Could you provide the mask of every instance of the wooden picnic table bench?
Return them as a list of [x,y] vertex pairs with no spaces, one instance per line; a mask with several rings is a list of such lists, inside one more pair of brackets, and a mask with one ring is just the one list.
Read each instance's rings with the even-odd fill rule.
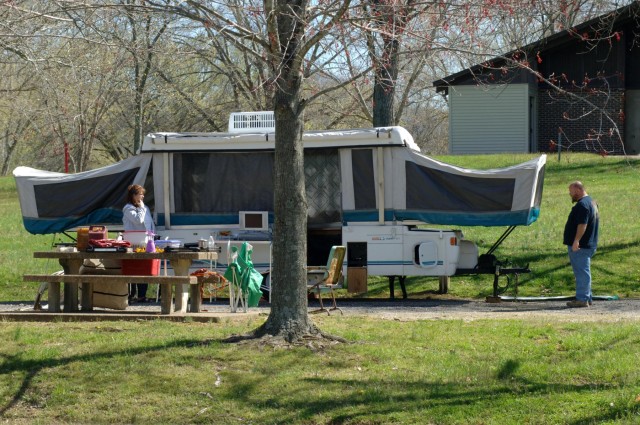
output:
[[[49,282],[49,310],[53,312],[60,312],[60,284],[64,284],[64,312],[78,312],[78,287],[82,282],[81,304],[83,312],[93,310],[92,291],[93,283],[113,282],[118,283],[144,283],[160,284],[162,289],[161,298],[161,314],[170,314],[174,312],[173,299],[173,290],[175,286],[175,312],[185,312],[190,294],[189,312],[200,312],[201,297],[197,277],[189,275],[189,268],[194,260],[217,260],[217,252],[167,252],[157,253],[113,252],[77,252],[45,251],[34,253],[34,258],[47,258],[58,259],[64,270],[64,275],[25,274],[23,280],[30,281]],[[130,275],[80,274],[80,267],[85,259],[97,259],[95,258],[118,260],[148,260],[155,259],[170,262],[175,275],[149,276]],[[185,291],[186,284],[190,287],[190,291]]]
[[[142,276],[128,275],[92,275],[88,274],[74,275],[58,274],[60,275],[35,274],[33,275],[23,275],[23,281],[46,282],[53,284],[68,283],[77,284],[83,284],[82,289],[82,311],[90,311],[93,309],[92,296],[92,285],[95,283],[123,283],[128,284],[133,283],[144,282],[149,284],[168,285],[198,285],[198,278],[195,276],[150,276],[146,275]],[[199,311],[199,306],[201,302],[200,291],[195,291],[198,295],[194,298],[192,295],[189,311]],[[161,313],[166,314],[171,314],[171,299],[161,299]],[[50,299],[48,303],[53,304],[57,303],[55,299]],[[55,290],[50,293],[56,293]]]

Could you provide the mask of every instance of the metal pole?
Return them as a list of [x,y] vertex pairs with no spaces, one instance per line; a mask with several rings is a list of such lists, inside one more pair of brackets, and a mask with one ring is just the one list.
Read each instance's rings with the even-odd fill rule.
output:
[[560,161],[561,157],[562,143],[561,141],[562,137],[562,133],[558,133],[558,161]]

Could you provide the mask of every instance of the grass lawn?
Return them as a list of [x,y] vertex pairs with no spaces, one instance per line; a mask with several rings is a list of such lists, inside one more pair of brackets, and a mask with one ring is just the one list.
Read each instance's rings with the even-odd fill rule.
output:
[[[322,330],[346,338],[350,343],[283,347],[253,343],[227,344],[223,339],[255,329],[265,317],[239,317],[223,323],[117,322],[83,323],[0,323],[0,421],[12,424],[100,423],[331,424],[635,424],[640,423],[639,320],[579,323],[544,320],[439,320],[393,321],[365,317],[313,316]],[[522,276],[519,295],[572,295],[574,283],[560,236],[571,204],[567,191],[567,183],[580,178],[600,204],[602,217],[601,245],[593,261],[594,293],[634,297],[640,296],[639,237],[639,161],[564,153],[560,161],[549,157],[541,217],[533,226],[518,228],[497,252],[499,258],[530,266],[534,273]],[[13,178],[0,178],[0,301],[33,300],[36,285],[21,282],[22,273],[54,272],[60,266],[31,258],[33,250],[49,249],[53,237],[28,235],[22,226]],[[491,294],[491,276],[453,277],[450,288],[451,296],[477,298]],[[531,156],[503,155],[499,156],[449,157],[440,159],[467,167],[490,168],[522,162]],[[467,228],[463,232],[485,252],[505,229],[499,228]],[[437,287],[436,279],[408,278],[410,297],[430,296]],[[388,297],[386,279],[370,278],[368,296]]]
[[326,331],[346,337],[351,343],[311,348],[304,346],[286,348],[224,343],[222,338],[254,329],[261,319],[215,324],[151,322],[53,323],[4,323],[0,328],[2,342],[0,368],[0,418],[10,423],[87,423],[344,424],[524,424],[640,423],[640,373],[637,364],[640,342],[636,322],[589,324],[507,320],[451,321],[397,321],[335,316],[313,319]]

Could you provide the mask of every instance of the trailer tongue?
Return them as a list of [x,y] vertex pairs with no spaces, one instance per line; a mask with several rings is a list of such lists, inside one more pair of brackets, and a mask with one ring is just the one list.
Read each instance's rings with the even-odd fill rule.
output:
[[[517,293],[518,280],[520,274],[531,272],[528,265],[521,267],[499,261],[493,253],[499,246],[512,232],[517,226],[509,226],[489,250],[485,254],[481,254],[475,267],[471,269],[464,269],[460,268],[456,271],[456,275],[485,274],[493,274],[494,278],[493,283],[493,295],[486,298],[488,302],[496,302],[500,300],[499,296],[513,285],[514,289]],[[499,278],[503,276],[507,279],[504,286],[499,286]]]

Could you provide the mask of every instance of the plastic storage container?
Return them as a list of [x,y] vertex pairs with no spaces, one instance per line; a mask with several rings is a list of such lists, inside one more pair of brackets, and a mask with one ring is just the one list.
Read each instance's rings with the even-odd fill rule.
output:
[[122,259],[122,275],[143,276],[155,276],[159,275],[160,265],[160,259],[144,260]]
[[141,247],[146,249],[147,239],[147,231],[143,230],[132,230],[128,231],[124,231],[123,235],[123,239],[130,242],[132,247],[135,248]]
[[107,226],[95,226],[95,225],[89,227],[88,232],[89,240],[91,240],[98,239],[96,240],[104,239],[108,239],[108,231],[106,227]]
[[181,240],[169,239],[167,240],[156,240],[155,243],[156,248],[160,248],[164,249],[169,248],[180,248],[181,246]]

